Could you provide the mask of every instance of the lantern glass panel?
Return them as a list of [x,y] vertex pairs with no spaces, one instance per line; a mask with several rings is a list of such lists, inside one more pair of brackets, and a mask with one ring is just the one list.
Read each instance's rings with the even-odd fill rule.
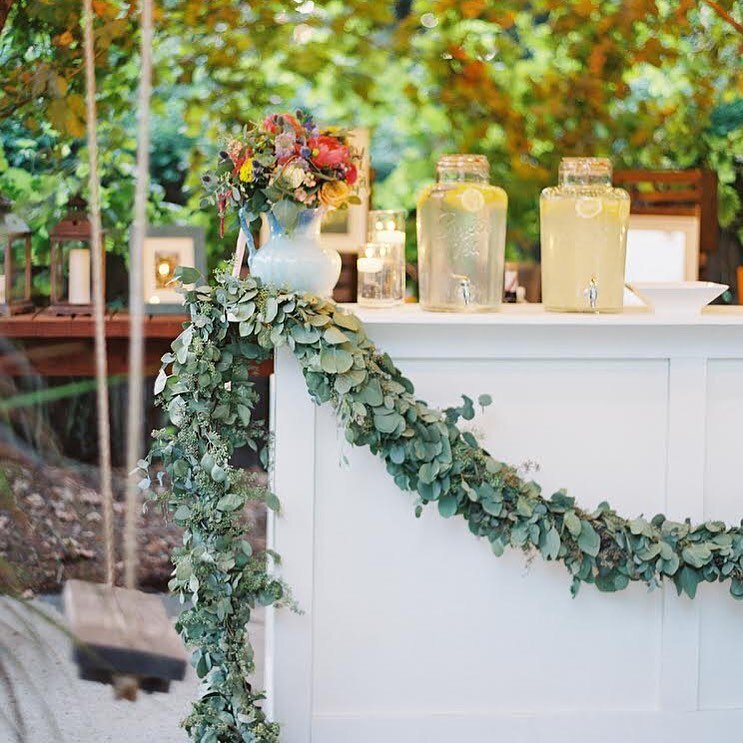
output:
[[[27,252],[27,240],[25,236],[10,238],[10,295],[7,299],[8,302],[21,301],[27,299],[26,284],[26,270],[28,257]],[[3,275],[8,274],[4,265],[0,271]]]
[[29,239],[24,235],[19,236],[13,235],[0,238],[0,304],[11,304],[28,299],[30,294],[26,273],[28,261],[30,260],[30,248]]

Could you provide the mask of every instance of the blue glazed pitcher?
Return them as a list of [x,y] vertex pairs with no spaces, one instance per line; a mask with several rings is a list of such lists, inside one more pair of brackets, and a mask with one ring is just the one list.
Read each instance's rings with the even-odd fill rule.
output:
[[322,244],[320,240],[320,227],[324,212],[323,208],[308,209],[291,204],[282,209],[280,201],[267,215],[270,232],[269,240],[259,248],[255,246],[245,213],[240,210],[240,225],[247,239],[248,263],[251,275],[258,277],[264,284],[297,292],[310,293],[329,298],[340,276],[341,259],[337,251]]

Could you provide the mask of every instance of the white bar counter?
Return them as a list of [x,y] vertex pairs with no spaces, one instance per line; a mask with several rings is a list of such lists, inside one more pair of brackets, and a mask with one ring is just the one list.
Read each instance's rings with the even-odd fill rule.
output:
[[[281,570],[304,614],[274,611],[268,617],[267,677],[270,711],[284,726],[283,743],[653,743],[698,742],[739,735],[743,722],[743,606],[728,595],[727,586],[701,584],[695,601],[677,597],[672,584],[654,593],[637,584],[618,594],[602,594],[588,585],[572,600],[565,568],[509,549],[500,559],[457,518],[442,520],[434,506],[415,519],[415,497],[396,488],[380,459],[346,444],[330,408],[311,404],[299,368],[287,350],[277,353],[273,393],[276,468],[274,484],[284,510],[269,525],[269,542],[283,556]],[[430,314],[410,305],[390,310],[355,309],[370,335],[414,383],[417,395],[437,407],[460,403],[460,395],[491,394],[494,403],[467,425],[496,457],[531,469],[547,494],[563,486],[586,508],[606,500],[623,514],[740,522],[743,512],[743,310],[711,307],[694,320],[665,320],[640,310],[605,316],[550,314],[533,305],[511,305],[492,315]]]

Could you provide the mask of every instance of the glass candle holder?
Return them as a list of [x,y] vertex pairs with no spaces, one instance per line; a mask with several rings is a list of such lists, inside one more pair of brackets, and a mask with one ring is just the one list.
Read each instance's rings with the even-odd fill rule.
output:
[[405,290],[405,211],[386,210],[384,211],[370,211],[369,216],[368,241],[360,251],[357,263],[358,275],[358,283],[357,300],[360,305],[372,307],[387,307],[404,303]]
[[368,216],[368,225],[367,240],[371,243],[401,243],[404,247],[405,241],[406,218],[408,216],[404,210],[371,210]]

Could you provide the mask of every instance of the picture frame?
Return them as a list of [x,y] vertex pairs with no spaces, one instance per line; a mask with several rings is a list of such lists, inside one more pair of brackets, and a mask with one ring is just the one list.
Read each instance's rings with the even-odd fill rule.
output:
[[[364,127],[349,130],[349,139],[353,146],[363,153],[359,175],[359,184],[358,195],[362,204],[350,204],[347,209],[329,211],[324,217],[320,236],[321,242],[343,254],[356,254],[365,243],[367,238],[367,222],[370,198],[370,131]],[[263,245],[268,240],[269,234],[267,219],[262,215],[259,245]]]
[[[693,281],[699,278],[700,250],[700,220],[698,216],[691,215],[631,214],[628,227],[625,278],[628,283],[635,281]],[[625,288],[624,299],[625,306],[640,306],[644,304],[633,292]]]
[[178,266],[187,266],[197,268],[204,276],[206,273],[205,232],[202,227],[194,226],[167,225],[163,226],[148,226],[143,246],[143,293],[145,300],[145,311],[150,314],[185,314],[183,295],[178,293],[172,281],[175,270]]

